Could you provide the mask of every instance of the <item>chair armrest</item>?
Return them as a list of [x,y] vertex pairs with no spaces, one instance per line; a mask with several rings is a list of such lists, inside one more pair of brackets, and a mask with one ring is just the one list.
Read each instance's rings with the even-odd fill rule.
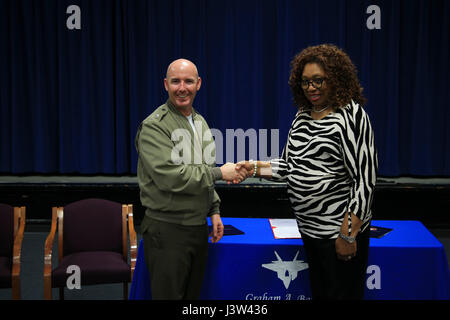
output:
[[134,226],[133,213],[133,207],[130,203],[128,206],[128,227],[129,231],[130,247],[130,252],[131,274],[131,281],[132,281],[135,268],[137,259],[137,243],[136,234]]
[[20,220],[17,234],[15,235],[13,247],[13,258],[12,273],[12,277],[19,277],[20,275],[21,252],[24,233],[25,223],[25,207],[14,207],[15,215],[18,215],[19,222]]
[[53,207],[52,208],[52,220],[50,232],[46,239],[45,243],[44,252],[44,277],[48,277],[51,276],[52,266],[52,253],[54,240],[57,227],[57,218],[58,210],[61,208]]
[[[52,285],[51,281],[52,277],[51,278],[52,272],[52,254],[53,246],[57,225],[58,220],[62,221],[63,207],[52,207],[52,222],[50,232],[46,239],[45,243],[44,252],[44,300],[52,300]],[[62,230],[59,230],[59,235],[61,235]],[[58,250],[62,250],[61,245],[60,245]]]

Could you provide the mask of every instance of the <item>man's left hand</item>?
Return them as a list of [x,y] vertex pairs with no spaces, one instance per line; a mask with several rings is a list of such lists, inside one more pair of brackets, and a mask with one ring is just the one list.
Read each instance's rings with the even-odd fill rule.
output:
[[214,214],[210,217],[213,228],[213,229],[210,235],[212,244],[213,243],[216,243],[222,239],[224,232],[224,227],[221,219],[219,214]]

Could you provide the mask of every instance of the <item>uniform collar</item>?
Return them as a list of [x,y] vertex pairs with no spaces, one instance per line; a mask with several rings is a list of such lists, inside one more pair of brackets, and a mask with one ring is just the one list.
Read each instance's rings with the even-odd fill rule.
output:
[[[174,105],[170,100],[171,99],[167,99],[166,103],[169,108],[169,110],[176,114],[180,115],[181,116],[185,117]],[[192,111],[192,118],[194,119],[197,113],[193,106]]]

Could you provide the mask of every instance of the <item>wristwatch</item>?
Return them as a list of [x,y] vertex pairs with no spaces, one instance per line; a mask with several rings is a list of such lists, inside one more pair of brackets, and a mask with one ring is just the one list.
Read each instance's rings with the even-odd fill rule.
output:
[[341,231],[339,234],[340,237],[346,241],[351,244],[355,242],[355,237],[348,236],[344,235]]

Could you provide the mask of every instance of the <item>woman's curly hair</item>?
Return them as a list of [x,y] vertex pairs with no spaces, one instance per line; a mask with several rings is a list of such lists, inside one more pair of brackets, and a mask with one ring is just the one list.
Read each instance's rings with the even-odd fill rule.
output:
[[318,63],[323,69],[326,75],[325,79],[326,85],[330,87],[330,97],[331,107],[335,110],[348,104],[353,100],[362,106],[366,103],[366,99],[362,94],[363,89],[358,81],[357,70],[349,57],[345,52],[334,45],[330,44],[323,44],[315,46],[307,47],[294,57],[291,63],[291,72],[289,80],[289,85],[293,94],[294,104],[301,110],[311,109],[312,105],[307,99],[301,86],[303,69],[307,63]]

